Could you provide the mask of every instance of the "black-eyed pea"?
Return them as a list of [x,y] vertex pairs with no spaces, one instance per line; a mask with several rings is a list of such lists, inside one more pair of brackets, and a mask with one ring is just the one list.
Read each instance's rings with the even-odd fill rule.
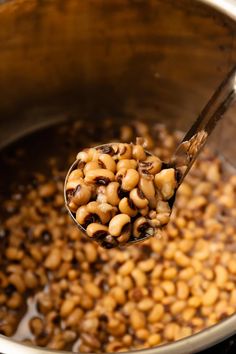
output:
[[92,282],[88,282],[84,284],[84,290],[87,294],[93,298],[97,299],[101,297],[102,293],[100,288],[95,284]]
[[111,294],[114,298],[116,302],[120,305],[124,305],[126,301],[126,296],[125,292],[123,288],[119,286],[118,286],[111,288]]
[[157,212],[153,210],[152,210],[148,213],[148,217],[151,219],[155,219],[157,215]]
[[163,200],[158,200],[156,204],[156,211],[159,215],[159,213],[161,214],[166,213],[170,215],[171,210],[169,205],[168,202],[162,201]]
[[66,184],[67,199],[68,198],[69,200],[72,194],[73,196],[73,192],[80,183],[83,183],[83,179],[81,178],[78,179],[68,180]]
[[99,186],[97,189],[96,193],[97,195],[96,201],[100,204],[102,203],[106,203],[108,202],[107,198],[106,187],[104,186]]
[[24,280],[22,276],[22,274],[16,273],[12,273],[8,278],[9,284],[12,284],[17,290],[20,294],[23,294],[25,292],[26,288]]
[[130,198],[134,204],[137,208],[142,209],[146,208],[148,205],[148,201],[145,197],[143,193],[140,189],[136,188],[134,188],[130,193]]
[[142,174],[151,174],[153,175],[158,173],[159,172],[160,172],[162,164],[161,160],[156,156],[152,155],[154,156],[148,156],[145,161],[140,162],[139,165],[139,169]]
[[91,197],[91,187],[83,183],[79,183],[75,189],[74,190],[71,198],[70,201],[71,202],[75,203],[78,206],[80,206],[88,203]]
[[130,275],[135,267],[135,264],[133,260],[128,260],[119,268],[118,272],[123,276],[125,276]]
[[198,317],[193,317],[191,321],[192,325],[195,327],[200,327],[204,325],[204,320],[202,318]]
[[110,182],[106,188],[106,194],[107,202],[112,205],[114,206],[118,206],[119,202],[120,202],[120,198],[118,193],[120,188],[120,186],[118,182]]
[[177,265],[181,267],[188,267],[190,265],[191,261],[189,257],[188,257],[182,252],[178,250],[177,250],[175,254],[174,259]]
[[162,304],[165,306],[169,306],[175,303],[176,303],[176,297],[172,295],[168,296],[165,296],[163,300],[162,299]]
[[136,239],[137,238],[144,236],[153,236],[155,233],[155,231],[153,227],[151,226],[149,220],[144,217],[140,217],[134,221],[133,228],[133,235]]
[[42,319],[38,317],[32,317],[29,322],[29,326],[30,330],[33,335],[38,336],[44,331],[44,327],[45,327],[44,323]]
[[7,307],[9,307],[11,309],[18,309],[22,306],[23,302],[23,297],[19,294],[21,293],[16,292],[14,293],[13,293],[11,297],[8,299],[7,303]]
[[[139,208],[139,213],[143,216],[148,216],[149,212],[149,210],[150,210],[148,206],[147,207],[140,209]],[[153,220],[155,220],[154,218]]]
[[99,149],[94,148],[90,148],[85,151],[87,152],[89,161],[97,161],[97,160],[100,155],[99,151],[97,150]]
[[69,298],[67,299],[65,299],[62,304],[60,310],[60,316],[62,317],[66,317],[71,314],[75,307],[75,304],[73,300]]
[[149,346],[152,347],[153,347],[161,343],[162,339],[160,334],[156,333],[155,333],[153,334],[152,334],[149,336],[147,341]]
[[122,198],[118,206],[121,213],[126,214],[131,217],[132,217],[136,216],[138,211],[137,210],[134,204],[131,200],[126,197],[125,197],[123,198]]
[[107,185],[111,182],[114,181],[115,177],[114,173],[112,171],[105,169],[95,169],[87,172],[85,176],[84,181],[89,184],[102,185]]
[[177,271],[176,267],[170,267],[166,269],[165,269],[163,273],[163,278],[166,280],[170,280],[175,279],[177,275]]
[[219,288],[225,287],[223,286],[227,283],[228,279],[229,276],[227,271],[225,267],[219,264],[220,265],[216,265],[214,269],[216,276],[216,280],[215,278],[216,284]]
[[175,340],[178,340],[189,336],[192,335],[193,331],[191,327],[185,326],[183,328],[182,326],[179,333],[176,337]]
[[148,322],[151,323],[155,323],[161,320],[164,314],[164,306],[161,304],[158,304],[154,305],[154,306],[150,312],[148,316]]
[[217,285],[211,285],[208,290],[204,293],[202,300],[203,305],[206,306],[210,306],[214,305],[218,298],[219,294],[219,289],[215,286]]
[[141,177],[139,183],[139,188],[147,199],[149,203],[150,207],[150,208],[155,209],[156,207],[156,203],[157,203],[155,195],[155,189],[154,185],[153,180],[150,179],[145,177]]
[[159,213],[161,214],[157,214],[156,218],[152,220],[156,222],[156,225],[160,227],[160,226],[164,226],[164,225],[168,224],[168,223],[170,219],[170,214],[168,213]]
[[79,163],[81,162],[85,164],[86,163],[90,161],[91,161],[91,160],[90,156],[89,156],[87,151],[81,151],[77,154],[76,159],[76,161],[77,159]]
[[119,278],[117,280],[117,284],[122,287],[125,291],[127,291],[133,288],[134,284],[131,277],[129,275],[127,276],[121,276],[119,273]]
[[87,205],[82,205],[84,206],[79,207],[76,212],[76,220],[80,225],[87,226],[87,225],[96,221],[95,216],[88,211]]
[[100,146],[99,145],[96,149],[99,153],[100,154],[107,154],[111,156],[112,156],[116,153],[118,148],[118,144],[114,144],[113,146],[108,144]]
[[174,316],[181,313],[186,307],[186,301],[182,300],[178,300],[174,302],[170,307],[170,311],[172,314]]
[[182,281],[178,281],[176,285],[177,291],[177,295],[178,299],[182,300],[186,300],[188,298],[189,294],[189,288],[186,282]]
[[91,161],[87,163],[86,164],[83,169],[84,174],[86,175],[88,172],[88,171],[97,169],[104,168],[98,161]]
[[108,154],[101,154],[100,156],[99,154],[98,162],[100,162],[103,166],[104,164],[105,168],[114,173],[115,173],[117,168],[115,160]]
[[130,318],[130,322],[132,327],[135,331],[146,327],[146,316],[143,314],[144,313],[136,309],[131,313]]
[[79,181],[82,177],[83,179],[83,171],[80,169],[76,169],[72,171],[71,171],[68,177],[68,182],[75,181]]
[[25,271],[24,276],[25,283],[27,288],[32,289],[33,289],[37,288],[38,284],[38,279],[35,273],[29,269]]
[[143,328],[138,329],[135,333],[135,335],[138,339],[143,340],[147,340],[150,334],[150,333],[147,329]]
[[137,306],[139,310],[143,311],[144,312],[150,311],[153,307],[155,303],[154,302],[152,298],[151,297],[147,297],[143,299],[138,303],[138,305]]
[[167,295],[174,295],[176,291],[175,286],[175,285],[172,281],[166,280],[162,282],[161,285],[162,289],[164,290]]
[[138,144],[134,145],[133,144],[132,154],[134,159],[140,161],[141,161],[145,160],[147,156],[145,151],[142,145]]
[[72,213],[76,213],[77,209],[78,209],[78,205],[73,202],[73,200],[72,200],[68,202],[68,207]]
[[193,307],[186,307],[182,312],[181,314],[181,318],[186,322],[188,322],[195,316],[197,309]]
[[117,305],[117,304],[114,298],[110,295],[105,295],[107,296],[103,296],[102,300],[102,304],[105,312],[113,312],[115,309]]
[[138,262],[137,267],[143,271],[144,272],[149,272],[153,270],[155,266],[156,263],[154,259],[153,258],[149,258],[149,259]]
[[109,224],[109,232],[111,235],[116,237],[121,236],[122,233],[124,229],[127,225],[129,225],[131,220],[129,216],[125,214],[118,214],[112,218]]
[[197,308],[200,307],[202,302],[200,297],[194,296],[190,296],[192,297],[188,298],[188,305],[191,307]]
[[174,339],[178,337],[180,331],[180,327],[177,323],[171,322],[166,325],[163,332],[163,335],[166,340],[171,341],[176,340]]
[[122,169],[136,169],[137,167],[137,161],[133,159],[122,159],[124,160],[119,160],[116,167],[118,171]]
[[175,189],[177,185],[175,175],[175,170],[172,168],[168,169],[164,169],[160,172],[155,175],[155,179],[154,179],[156,187],[159,189],[165,201],[169,199],[174,195]]
[[138,172],[134,169],[127,169],[123,176],[123,177],[121,181],[121,186],[123,190],[127,191],[131,191],[137,186],[140,177]]
[[86,232],[89,237],[96,238],[100,238],[104,237],[108,235],[108,227],[104,225],[98,224],[100,223],[92,223],[90,224],[89,224],[86,230]]
[[137,268],[135,268],[132,272],[131,274],[135,282],[138,287],[142,287],[146,285],[148,280],[148,279],[145,273],[139,269]]
[[87,208],[88,212],[92,215],[97,215],[101,222],[104,224],[108,223],[110,220],[115,214],[116,210],[113,206],[108,203],[101,203],[101,204],[95,201],[94,201],[87,204]]
[[189,280],[194,276],[195,272],[194,268],[192,267],[188,267],[183,269],[179,272],[179,279],[188,281]]
[[131,159],[132,157],[132,146],[130,144],[124,143],[120,143],[119,145],[118,143],[118,148],[117,152],[115,156],[118,160],[127,159]]
[[161,276],[163,272],[163,264],[156,264],[155,267],[150,275],[152,279],[159,279]]
[[157,302],[162,302],[163,298],[164,300],[165,295],[163,289],[159,286],[155,286],[152,291],[152,295],[153,299]]

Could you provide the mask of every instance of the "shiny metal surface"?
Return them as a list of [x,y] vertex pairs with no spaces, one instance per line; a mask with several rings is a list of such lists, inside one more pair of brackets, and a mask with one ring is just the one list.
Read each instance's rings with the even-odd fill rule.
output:
[[[218,84],[236,61],[235,35],[236,29],[236,5],[234,0],[130,0],[65,0],[14,0],[1,2],[0,9],[0,93],[0,146],[4,146],[18,137],[38,128],[73,116],[81,118],[95,117],[101,120],[105,116],[111,116],[117,119],[124,117],[142,117],[152,120],[159,120],[183,130],[189,127]],[[186,354],[195,353],[228,337],[236,331],[236,316],[234,315],[218,324],[195,335],[171,344],[143,351],[146,354]],[[236,129],[235,112],[233,108],[212,139],[212,144],[220,149],[228,160],[235,164],[236,148],[234,141]],[[4,354],[39,354],[56,352],[20,344],[0,335],[0,352]]]

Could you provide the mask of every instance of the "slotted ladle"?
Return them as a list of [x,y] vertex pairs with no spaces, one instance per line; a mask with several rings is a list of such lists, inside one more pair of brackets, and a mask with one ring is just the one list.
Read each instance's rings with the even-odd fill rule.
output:
[[[190,170],[194,162],[217,124],[235,100],[236,94],[236,65],[228,74],[208,102],[177,148],[171,160],[163,163],[167,169],[171,167],[175,169],[177,178],[177,183],[175,192],[169,203],[172,209],[174,204],[177,190]],[[75,161],[70,168],[65,179],[64,192],[65,203],[69,213],[73,220],[81,231],[86,235],[86,229],[80,224],[76,220],[75,216],[68,207],[68,203],[66,191],[66,185],[70,174],[76,167],[79,161]],[[143,237],[127,241],[126,245],[129,245],[141,242],[151,237],[150,233],[143,236]],[[103,147],[108,146],[113,144],[104,144]],[[149,152],[147,152],[148,155],[153,155]]]

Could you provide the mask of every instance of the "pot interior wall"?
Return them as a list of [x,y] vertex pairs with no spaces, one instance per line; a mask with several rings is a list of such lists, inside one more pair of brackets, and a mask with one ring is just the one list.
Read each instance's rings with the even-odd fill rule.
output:
[[[3,2],[0,7],[0,36],[1,44],[0,67],[0,100],[1,146],[27,131],[49,123],[73,116],[81,118],[100,119],[105,116],[112,116],[116,119],[126,116],[155,119],[185,130],[199,113],[203,105],[233,63],[235,56],[234,40],[235,24],[225,16],[197,1],[183,0],[151,1],[139,0],[127,2],[123,0],[83,1],[72,0],[60,1],[15,0]],[[228,127],[220,141],[224,141],[227,136],[227,149],[232,135],[232,129]]]

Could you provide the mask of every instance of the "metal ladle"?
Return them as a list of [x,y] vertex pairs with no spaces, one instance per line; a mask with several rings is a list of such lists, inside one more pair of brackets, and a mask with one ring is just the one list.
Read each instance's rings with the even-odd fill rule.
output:
[[[168,168],[172,167],[176,170],[177,184],[173,197],[168,201],[172,209],[174,204],[177,190],[190,170],[194,162],[217,124],[234,101],[236,96],[236,67],[235,65],[223,81],[216,90],[206,105],[177,148],[172,158],[168,163],[164,162],[162,163]],[[69,210],[66,192],[66,186],[69,174],[76,168],[78,161],[77,159],[70,168],[65,179],[64,192],[65,203],[71,217],[81,231],[86,235],[86,229],[80,224],[77,221],[74,214]],[[130,239],[125,245],[129,245],[145,241],[152,236],[148,234],[140,238],[136,239]],[[101,146],[108,146],[112,144],[105,144]],[[152,154],[147,151],[148,156]]]

